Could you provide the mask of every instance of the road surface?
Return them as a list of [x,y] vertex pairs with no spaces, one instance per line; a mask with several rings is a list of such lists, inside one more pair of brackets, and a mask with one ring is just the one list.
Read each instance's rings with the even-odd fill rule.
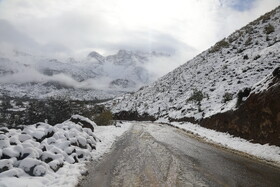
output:
[[211,145],[190,137],[185,132],[169,126],[143,122],[138,122],[133,124],[132,128],[119,139],[114,145],[111,152],[104,156],[102,160],[98,162],[93,162],[88,165],[89,173],[78,185],[82,187],[129,186],[142,186],[146,187],[153,186],[232,186],[263,186],[267,187],[280,186],[280,169],[275,167],[270,166]]

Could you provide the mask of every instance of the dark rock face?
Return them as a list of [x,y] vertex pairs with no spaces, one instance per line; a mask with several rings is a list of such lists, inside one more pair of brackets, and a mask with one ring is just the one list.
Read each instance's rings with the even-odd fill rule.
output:
[[70,119],[71,122],[82,125],[83,128],[88,128],[92,130],[93,133],[94,131],[94,127],[87,121],[83,119],[76,116],[72,116]]
[[241,105],[243,101],[242,101],[244,97],[248,97],[250,95],[251,89],[252,88],[246,88],[244,89],[239,91],[237,97],[238,95],[237,105],[236,103],[237,107]]
[[272,72],[274,73],[272,73],[274,77],[279,78],[280,78],[280,67],[278,67]]
[[109,87],[112,88],[133,88],[137,85],[136,84],[134,81],[125,79],[116,79],[112,81],[111,80]]
[[168,120],[171,122],[187,122],[194,123],[198,123],[198,120],[193,117],[186,117],[177,119],[171,118],[169,116]]
[[230,111],[214,115],[208,118],[203,119],[200,123],[201,126],[208,128],[213,129],[224,132],[227,132],[233,135],[237,136],[263,144],[269,143],[275,145],[280,146],[280,79],[279,75],[280,71],[280,68],[276,68],[273,72],[273,78],[272,83],[268,89],[264,91],[259,93],[255,93],[251,94],[243,104],[235,111]]
[[156,119],[155,117],[151,116],[146,113],[145,113],[141,115],[138,112],[134,111],[121,111],[121,112],[114,114],[114,119],[117,120],[128,120],[145,121],[155,121]]

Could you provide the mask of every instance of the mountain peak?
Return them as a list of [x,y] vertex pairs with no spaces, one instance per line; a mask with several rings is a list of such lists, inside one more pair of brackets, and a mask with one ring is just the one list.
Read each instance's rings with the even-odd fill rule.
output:
[[93,51],[88,54],[88,58],[92,58],[96,59],[99,63],[104,63],[105,59],[105,57],[104,57],[97,52],[95,51]]
[[125,49],[120,49],[117,54],[120,55],[128,54],[132,52],[131,51],[123,50]]

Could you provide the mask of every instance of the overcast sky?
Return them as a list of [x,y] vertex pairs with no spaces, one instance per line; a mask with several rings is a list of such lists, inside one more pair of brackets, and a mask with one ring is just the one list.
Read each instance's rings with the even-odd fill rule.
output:
[[105,55],[111,54],[120,49],[139,50],[153,50],[171,53],[184,53],[184,58],[189,59],[195,54],[208,48],[216,42],[265,13],[273,9],[280,4],[280,0],[0,0],[0,50],[3,51],[8,48],[24,49],[28,52],[34,51],[50,55],[66,55],[73,56],[81,54],[85,54],[93,50]]

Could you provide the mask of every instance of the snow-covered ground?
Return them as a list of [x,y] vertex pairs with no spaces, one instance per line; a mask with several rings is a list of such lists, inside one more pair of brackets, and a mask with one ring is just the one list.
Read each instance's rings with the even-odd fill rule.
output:
[[116,140],[119,137],[131,127],[131,123],[129,122],[123,122],[123,123],[119,129],[119,127],[111,126],[99,126],[96,129],[95,133],[98,138],[103,141],[98,143],[96,148],[98,148],[92,154],[92,158],[95,159],[97,159],[105,153],[109,152],[112,145]]
[[187,122],[182,123],[180,122],[172,122],[171,125],[187,131],[192,133],[197,136],[202,138],[206,141],[212,143],[218,144],[230,149],[236,150],[253,156],[267,161],[272,162],[277,165],[280,165],[280,147],[267,144],[263,145],[256,143],[248,142],[250,141],[237,137],[235,137],[227,133],[220,132],[202,127],[196,124],[194,124]]
[[[122,124],[121,127],[109,126],[96,126],[94,122],[75,114],[73,121],[69,120],[54,126],[44,123],[39,123],[32,125],[26,126],[21,129],[16,129],[0,128],[0,186],[7,187],[11,186],[15,187],[20,186],[34,186],[38,187],[43,186],[74,186],[78,184],[79,177],[86,172],[86,163],[93,159],[97,159],[105,153],[109,151],[115,140],[131,127],[128,122]],[[75,121],[79,118],[79,122]],[[91,125],[90,127],[85,125]]]

